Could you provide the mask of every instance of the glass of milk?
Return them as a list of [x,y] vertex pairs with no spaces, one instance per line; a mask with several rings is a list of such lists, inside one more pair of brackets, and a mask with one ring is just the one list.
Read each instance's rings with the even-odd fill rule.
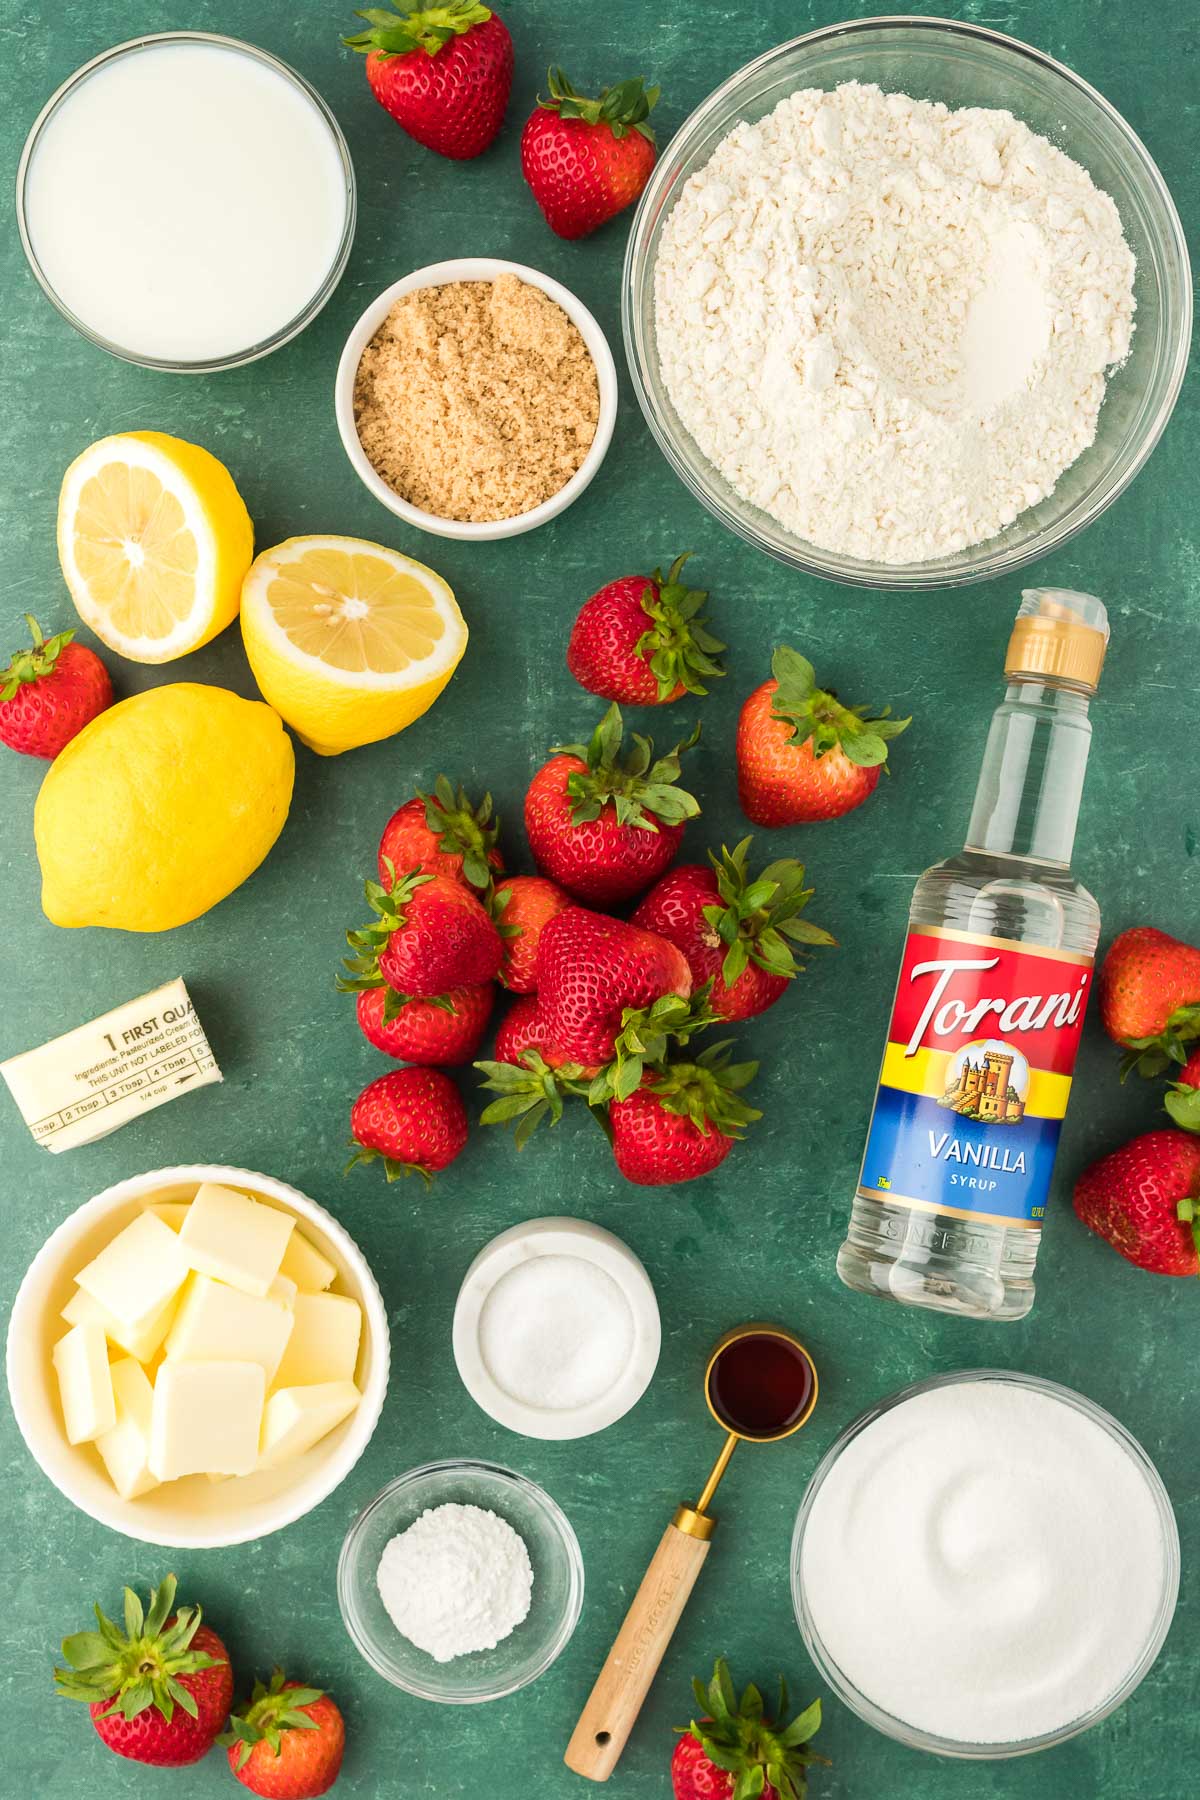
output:
[[124,360],[153,368],[195,373],[233,367],[259,358],[296,336],[324,306],[343,272],[355,230],[355,180],[346,142],[328,105],[302,77],[270,54],[234,39],[201,32],[170,32],[119,44],[76,71],[47,102],[29,133],[17,172],[17,209],[22,242],[34,274],[56,307],[83,336]]

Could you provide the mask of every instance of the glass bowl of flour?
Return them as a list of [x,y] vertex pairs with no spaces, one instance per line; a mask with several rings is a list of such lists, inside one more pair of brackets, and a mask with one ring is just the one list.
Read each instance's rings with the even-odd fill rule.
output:
[[1054,1382],[1009,1371],[977,1370],[933,1377],[879,1402],[844,1431],[815,1470],[798,1513],[790,1561],[796,1616],[811,1658],[840,1699],[868,1724],[911,1747],[962,1759],[1008,1758],[1051,1747],[1091,1727],[1128,1699],[1159,1655],[1174,1613],[1180,1576],[1179,1535],[1168,1495],[1150,1459],[1124,1427],[1090,1400]]
[[551,1666],[570,1640],[582,1610],[585,1568],[576,1535],[564,1513],[543,1489],[516,1471],[483,1461],[449,1459],[416,1467],[389,1483],[368,1503],[347,1532],[338,1563],[337,1587],[344,1623],[360,1654],[390,1683],[418,1697],[447,1704],[474,1704],[505,1697],[535,1680]]
[[692,114],[662,153],[633,222],[625,265],[622,323],[635,390],[658,444],[689,489],[730,529],[794,567],[837,581],[873,588],[933,589],[1001,576],[1042,556],[1083,529],[1117,498],[1147,460],[1170,416],[1185,372],[1192,319],[1186,244],[1172,198],[1147,150],[1120,115],[1077,75],[1037,51],[982,27],[917,18],[856,21],[812,33],[770,51],[733,76]]

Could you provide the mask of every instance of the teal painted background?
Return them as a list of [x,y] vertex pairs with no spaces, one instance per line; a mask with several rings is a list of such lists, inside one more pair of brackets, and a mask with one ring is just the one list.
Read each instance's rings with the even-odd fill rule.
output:
[[[264,363],[209,379],[172,378],[122,366],[76,337],[38,292],[6,220],[0,446],[4,485],[2,648],[19,640],[22,609],[57,627],[72,617],[53,549],[56,490],[67,462],[101,433],[152,426],[203,442],[231,466],[263,544],[314,529],[378,537],[434,563],[453,583],[472,627],[470,652],[437,710],[399,739],[329,762],[299,751],[293,816],[268,864],[205,919],[163,938],[57,931],[41,917],[29,818],[41,765],[3,755],[0,1057],[17,1052],[179,973],[186,978],[227,1078],[96,1145],[53,1159],[35,1148],[2,1094],[4,1303],[46,1234],[85,1197],[125,1175],[180,1161],[221,1160],[282,1175],[333,1208],[367,1251],[387,1298],[393,1335],[392,1390],[371,1450],[341,1489],[300,1525],[229,1553],[171,1555],[112,1536],[72,1510],[33,1466],[5,1408],[2,1420],[4,1793],[36,1799],[234,1792],[220,1758],[172,1780],[105,1756],[82,1712],[51,1697],[51,1652],[90,1606],[174,1567],[248,1673],[278,1661],[329,1686],[347,1714],[351,1744],[338,1794],[570,1800],[586,1790],[559,1762],[575,1716],[667,1516],[702,1480],[718,1441],[699,1392],[705,1351],[723,1327],[750,1314],[774,1315],[804,1335],[821,1365],[822,1401],[808,1430],[785,1446],[740,1452],[721,1494],[722,1523],[708,1567],[614,1782],[617,1800],[664,1796],[673,1727],[690,1715],[689,1677],[724,1650],[744,1678],[787,1673],[798,1699],[819,1691],[792,1618],[786,1575],[789,1532],[807,1474],[836,1431],[874,1398],[928,1372],[992,1363],[1063,1379],[1111,1409],[1144,1441],[1186,1516],[1200,1487],[1195,1377],[1199,1298],[1193,1285],[1138,1274],[1081,1229],[1068,1208],[1069,1181],[1085,1160],[1158,1119],[1155,1091],[1116,1085],[1115,1052],[1089,1025],[1029,1321],[991,1330],[851,1297],[832,1274],[868,1115],[909,890],[919,871],[960,843],[1019,581],[932,597],[858,593],[794,575],[723,532],[668,473],[625,386],[614,449],[589,493],[557,523],[507,544],[467,548],[406,531],[366,495],[343,457],[332,420],[331,382],[343,337],[367,300],[402,272],[447,255],[491,253],[531,262],[567,282],[594,308],[616,348],[624,221],[573,247],[550,236],[519,178],[518,132],[549,60],[589,85],[642,70],[665,87],[656,122],[664,138],[721,78],[763,48],[842,15],[843,5],[699,1],[688,11],[618,0],[597,8],[535,0],[506,7],[519,66],[508,128],[480,163],[453,166],[413,146],[370,99],[358,60],[337,45],[350,11],[239,0],[160,6],[67,0],[38,25],[8,11],[2,178],[10,182],[28,122],[73,67],[134,31],[186,26],[240,34],[284,56],[326,93],[349,138],[360,184],[358,241],[338,293],[312,329]],[[506,1138],[480,1134],[430,1194],[362,1172],[341,1179],[349,1101],[382,1067],[331,982],[380,826],[393,806],[441,770],[496,793],[516,855],[522,790],[548,744],[585,732],[597,709],[566,675],[564,641],[576,607],[602,580],[691,547],[731,671],[703,708],[705,740],[691,768],[706,814],[690,831],[690,853],[740,835],[730,756],[736,710],[782,639],[801,645],[838,689],[915,715],[894,753],[895,777],[854,817],[771,843],[804,856],[818,893],[811,910],[841,941],[741,1043],[761,1059],[762,1124],[713,1179],[671,1192],[625,1186],[586,1118],[516,1154]],[[572,1518],[587,1562],[585,1617],[570,1647],[543,1681],[499,1706],[444,1712],[390,1690],[356,1657],[337,1616],[333,1563],[347,1523],[384,1480],[422,1460],[458,1454],[498,1457],[544,1484]],[[1145,918],[1194,937],[1197,926],[1195,672],[1200,663],[1200,556],[1194,500],[1200,431],[1193,383],[1145,474],[1089,533],[1028,575],[1104,595],[1114,622],[1077,857],[1113,931]],[[474,1408],[453,1373],[448,1332],[457,1285],[475,1250],[504,1226],[561,1209],[614,1228],[645,1260],[663,1307],[663,1355],[651,1392],[619,1426],[581,1444],[543,1445],[510,1435]],[[903,1751],[830,1702],[819,1744],[835,1765],[813,1779],[819,1800],[1172,1799],[1193,1788],[1200,1741],[1200,1577],[1185,1549],[1184,1593],[1167,1649],[1134,1701],[1092,1734],[1030,1762],[958,1766]],[[961,15],[1026,39],[1074,66],[1116,104],[1148,142],[1194,231],[1197,200],[1195,9],[1095,0],[984,1]],[[158,671],[113,663],[118,693],[181,677],[254,691],[235,630],[184,662]],[[653,726],[669,742],[694,716],[680,706]]]

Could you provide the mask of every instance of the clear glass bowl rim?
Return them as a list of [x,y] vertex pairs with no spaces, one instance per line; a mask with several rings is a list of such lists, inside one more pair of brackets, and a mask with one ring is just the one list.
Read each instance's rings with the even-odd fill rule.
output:
[[[392,1479],[366,1503],[349,1526],[339,1554],[336,1576],[337,1596],[344,1624],[359,1653],[386,1681],[418,1697],[443,1704],[479,1704],[509,1696],[535,1681],[555,1662],[571,1639],[582,1612],[584,1592],[584,1563],[577,1537],[565,1513],[540,1485],[508,1466],[477,1458],[449,1458],[421,1464]],[[522,1678],[451,1696],[426,1687],[416,1680],[402,1678],[395,1668],[382,1662],[360,1626],[352,1595],[352,1569],[361,1537],[371,1517],[397,1494],[441,1474],[462,1475],[482,1474],[518,1488],[547,1518],[566,1549],[571,1582],[563,1616],[540,1661]]]
[[[931,16],[897,14],[847,20],[804,33],[766,51],[730,75],[679,125],[640,199],[628,236],[622,278],[621,312],[626,361],[636,398],[653,436],[673,470],[689,490],[728,530],[793,568],[840,584],[875,590],[914,591],[959,587],[1012,573],[1061,547],[1087,528],[1120,497],[1145,466],[1171,417],[1187,371],[1192,331],[1192,284],[1187,245],[1179,215],[1163,176],[1140,137],[1105,97],[1065,64],[1014,37],[977,24]],[[654,271],[646,247],[673,166],[670,152],[695,133],[740,90],[796,50],[882,30],[955,38],[997,46],[1067,83],[1087,99],[1140,163],[1149,188],[1154,191],[1180,276],[1180,319],[1164,376],[1162,398],[1133,455],[1117,480],[1101,479],[1088,500],[1021,546],[988,550],[989,539],[958,554],[973,557],[971,564],[955,566],[949,558],[908,565],[873,564],[807,546],[796,536],[787,548],[767,542],[750,524],[737,515],[695,470],[666,418],[659,414],[652,391],[637,300]],[[699,470],[712,469],[698,446],[690,451]]]
[[[25,256],[41,289],[63,318],[84,338],[120,360],[138,367],[176,373],[212,373],[243,366],[272,352],[299,334],[321,311],[338,285],[348,260],[355,233],[357,208],[356,180],[349,149],[337,119],[321,94],[296,70],[270,52],[239,38],[204,31],[176,30],[142,35],[110,47],[75,70],[49,97],[28,131],[17,168],[15,189],[18,230]],[[171,43],[204,43],[240,52],[263,63],[298,89],[314,106],[331,132],[344,174],[346,212],[341,237],[330,266],[317,291],[302,310],[276,332],[259,343],[226,356],[193,361],[147,357],[105,338],[74,313],[59,296],[42,268],[33,246],[26,213],[26,186],[29,167],[40,136],[58,108],[82,82],[107,63],[146,48]]]
[[[1005,1760],[1038,1752],[1073,1738],[1110,1715],[1130,1697],[1158,1658],[1172,1621],[1179,1592],[1181,1557],[1178,1527],[1165,1483],[1143,1447],[1116,1418],[1086,1396],[1056,1381],[1012,1370],[977,1368],[934,1375],[910,1384],[876,1402],[845,1427],[820,1460],[806,1488],[793,1531],[790,1559],[791,1592],[796,1620],[812,1662],[842,1702],[866,1724],[909,1747],[960,1760]],[[1123,1685],[1099,1705],[1059,1730],[1012,1743],[978,1744],[943,1738],[911,1726],[883,1710],[852,1684],[827,1651],[807,1609],[801,1581],[801,1559],[805,1529],[820,1488],[849,1443],[877,1419],[917,1395],[951,1385],[994,1381],[1009,1383],[1065,1402],[1098,1425],[1129,1454],[1147,1481],[1158,1508],[1164,1543],[1164,1577],[1155,1622],[1143,1651]]]

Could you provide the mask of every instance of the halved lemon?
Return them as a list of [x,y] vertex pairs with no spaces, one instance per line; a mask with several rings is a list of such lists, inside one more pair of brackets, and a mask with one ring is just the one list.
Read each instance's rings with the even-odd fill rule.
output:
[[247,510],[227,469],[205,449],[162,433],[143,431],[107,436],[92,445],[68,467],[60,492],[57,547],[64,576],[80,617],[109,648],[134,661],[163,664],[198,648],[231,623],[238,611],[242,581],[253,556],[253,529]]
[[262,695],[313,751],[329,756],[390,736],[404,729],[431,706],[451,677],[467,646],[467,627],[449,585],[429,567],[384,546],[350,537],[308,536],[290,539],[256,557],[243,584],[241,620],[246,652]]

